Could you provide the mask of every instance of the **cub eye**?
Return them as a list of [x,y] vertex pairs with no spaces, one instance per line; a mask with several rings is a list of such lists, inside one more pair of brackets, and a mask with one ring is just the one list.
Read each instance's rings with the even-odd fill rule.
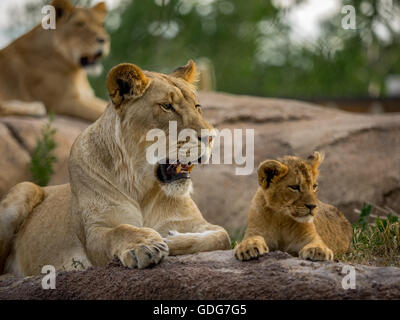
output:
[[314,184],[313,186],[313,190],[316,190],[318,188],[318,184]]
[[165,111],[175,111],[175,110],[172,104],[168,103],[164,104],[160,104],[160,107]]
[[293,190],[300,191],[300,185],[293,185],[289,186],[289,188]]
[[85,22],[81,21],[80,21],[75,24],[79,27],[84,27],[85,26]]

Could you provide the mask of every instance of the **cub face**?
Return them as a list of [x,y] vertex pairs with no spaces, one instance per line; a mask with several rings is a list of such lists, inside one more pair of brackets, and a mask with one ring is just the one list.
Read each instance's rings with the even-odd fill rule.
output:
[[297,221],[303,223],[312,221],[317,211],[318,203],[317,193],[318,191],[318,168],[323,160],[323,156],[318,152],[314,152],[306,161],[296,157],[289,156],[276,160],[267,160],[261,163],[258,169],[258,178],[259,184],[263,191],[266,200],[269,206],[281,214],[285,214]]
[[105,29],[104,24],[107,13],[107,9],[104,2],[99,3],[91,8],[75,7],[67,0],[53,0],[52,4],[56,11],[56,29],[50,31],[54,32],[54,44],[57,49],[70,64],[78,68],[82,67],[91,72],[97,73],[102,70],[99,61],[102,57],[108,55],[110,46],[109,37]]
[[[192,186],[190,173],[195,163],[206,163],[210,157],[214,133],[213,128],[203,117],[201,108],[193,82],[197,79],[196,65],[190,60],[186,65],[177,69],[169,75],[153,72],[143,71],[137,66],[127,63],[121,64],[110,70],[107,80],[107,86],[114,109],[120,120],[120,128],[129,157],[138,158],[142,172],[147,172],[146,180],[158,183],[168,196],[180,196],[189,194]],[[147,159],[147,151],[154,143],[154,139],[148,139],[148,135],[154,129],[165,136],[165,150],[158,150],[157,160],[153,163]],[[178,136],[185,129],[190,129],[190,138],[183,141]],[[195,150],[193,159],[185,153],[181,158],[181,152],[187,148],[189,143],[190,149]],[[170,136],[175,133],[170,131],[171,121],[176,126],[176,137],[170,140]]]

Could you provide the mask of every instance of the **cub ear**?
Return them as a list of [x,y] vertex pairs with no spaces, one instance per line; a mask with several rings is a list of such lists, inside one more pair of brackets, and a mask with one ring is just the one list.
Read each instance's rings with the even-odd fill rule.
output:
[[187,64],[176,69],[170,74],[171,76],[184,79],[186,81],[192,84],[193,83],[197,81],[199,75],[197,71],[196,65],[193,60],[189,60]]
[[318,176],[318,168],[323,161],[325,156],[324,155],[322,152],[315,151],[314,153],[307,158],[308,163],[310,164],[313,172],[314,176]]
[[260,186],[265,189],[269,188],[271,182],[275,182],[279,179],[285,176],[288,172],[288,167],[284,164],[278,161],[274,160],[266,160],[260,164],[258,168],[258,181]]
[[55,8],[56,12],[56,19],[57,19],[68,16],[73,10],[74,8],[73,4],[68,0],[53,0],[51,3],[51,5]]
[[107,13],[107,8],[105,2],[101,2],[99,3],[98,3],[92,7],[92,11],[93,10],[105,16]]
[[106,83],[109,95],[113,104],[116,109],[119,109],[123,102],[127,100],[134,100],[142,96],[150,84],[150,79],[146,77],[142,71],[138,66],[128,63],[124,63],[116,66],[111,69],[108,74]]

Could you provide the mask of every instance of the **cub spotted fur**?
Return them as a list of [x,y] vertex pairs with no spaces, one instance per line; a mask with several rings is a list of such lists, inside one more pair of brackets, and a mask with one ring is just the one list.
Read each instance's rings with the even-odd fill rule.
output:
[[57,269],[71,269],[105,265],[116,255],[124,266],[144,268],[159,263],[167,254],[176,255],[230,248],[229,236],[222,227],[208,223],[204,218],[191,197],[192,183],[190,175],[192,165],[171,163],[167,160],[153,164],[146,160],[146,150],[155,142],[146,140],[147,133],[154,128],[162,129],[169,141],[169,121],[176,121],[178,132],[190,127],[197,135],[194,140],[200,150],[199,156],[206,161],[210,156],[213,136],[207,136],[208,145],[204,149],[199,139],[203,130],[213,131],[211,125],[204,119],[195,89],[191,83],[197,78],[194,61],[190,62],[169,75],[144,71],[134,65],[126,63],[114,67],[108,74],[107,86],[111,102],[101,117],[80,134],[73,145],[69,160],[70,184],[41,188],[31,183],[25,182],[14,187],[0,204],[0,262],[5,272],[25,276],[40,273],[43,265],[53,265]]
[[108,54],[109,50],[109,37],[104,28],[104,23],[107,12],[105,4],[101,2],[91,8],[75,7],[67,0],[53,0],[52,4],[56,11],[56,29],[43,29],[41,24],[22,36],[0,51],[0,116],[11,115],[43,115],[48,111],[77,117],[92,121],[96,120],[105,110],[107,103],[95,96],[86,76],[87,71],[97,73],[101,71],[100,58]]
[[259,187],[252,201],[248,218],[248,225],[243,241],[235,247],[234,253],[236,258],[240,260],[248,260],[259,256],[271,250],[281,250],[297,255],[301,258],[313,260],[332,260],[335,254],[345,252],[349,249],[352,236],[352,228],[349,222],[337,208],[319,201],[317,197],[318,185],[317,181],[318,175],[318,168],[323,159],[322,155],[318,152],[314,152],[306,161],[297,157],[289,156],[276,160],[267,160],[261,163],[258,169],[258,177]]

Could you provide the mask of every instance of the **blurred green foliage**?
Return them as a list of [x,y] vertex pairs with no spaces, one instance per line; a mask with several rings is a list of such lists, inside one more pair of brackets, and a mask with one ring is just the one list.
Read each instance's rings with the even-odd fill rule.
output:
[[[212,62],[216,71],[217,89],[236,93],[259,94],[263,92],[264,73],[258,73],[255,61],[256,44],[257,40],[256,31],[257,22],[266,17],[273,19],[277,12],[270,2],[262,0],[244,1],[202,1],[186,1],[170,0],[167,5],[161,6],[154,1],[139,1],[133,0],[128,3],[121,15],[119,28],[111,32],[112,46],[111,55],[105,62],[106,70],[121,61],[134,63],[145,69],[169,72],[183,64],[190,58],[208,57]],[[96,89],[102,86],[105,78],[93,80],[93,84]],[[101,94],[105,90],[105,86],[95,93]]]
[[[195,0],[151,0],[147,1],[127,0],[121,9],[120,23],[117,28],[110,30],[112,43],[111,55],[104,62],[106,71],[119,62],[132,62],[146,69],[167,72],[183,64],[190,58],[208,57],[213,63],[216,75],[217,90],[234,93],[267,96],[306,97],[337,96],[378,96],[385,95],[384,82],[387,74],[400,74],[400,31],[391,25],[392,19],[400,20],[400,9],[398,5],[390,12],[377,6],[379,1],[367,0],[340,1],[337,11],[321,23],[321,36],[315,41],[298,42],[292,40],[296,33],[288,22],[285,14],[303,2],[294,0],[290,6],[283,9],[275,5],[278,1],[254,0],[250,1],[232,0],[199,1]],[[355,7],[357,30],[344,30],[340,22],[345,15],[340,12],[341,6],[349,3]],[[106,97],[105,74],[99,78],[91,80],[97,94]],[[379,29],[387,34],[387,39],[379,38]]]
[[[121,0],[120,5],[110,12],[106,25],[111,35],[111,53],[103,62],[106,71],[99,77],[90,79],[97,95],[106,98],[105,77],[111,67],[122,62],[134,63],[145,69],[163,72],[168,72],[185,63],[190,58],[195,60],[205,56],[212,61],[215,70],[217,90],[242,94],[299,98],[324,97],[385,96],[385,80],[388,74],[400,74],[400,3],[396,0],[337,0],[336,9],[322,19],[318,39],[303,39],[288,18],[290,13],[308,0],[283,1],[279,0],[266,1],[262,0]],[[347,14],[340,11],[345,4],[354,6],[356,14],[356,30],[342,28],[342,20]],[[90,5],[92,0],[73,0],[74,5]],[[47,0],[31,0],[35,3],[43,3]]]

